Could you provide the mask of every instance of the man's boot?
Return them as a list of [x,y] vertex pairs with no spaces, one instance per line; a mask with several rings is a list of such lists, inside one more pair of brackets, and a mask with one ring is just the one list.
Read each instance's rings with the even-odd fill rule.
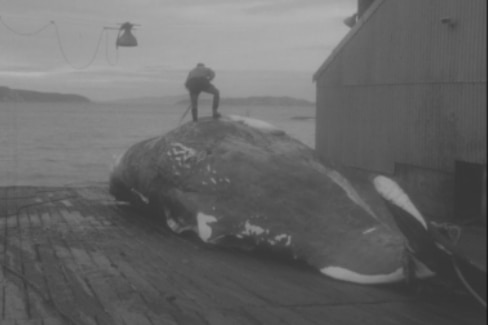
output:
[[198,118],[198,111],[197,109],[193,109],[191,110],[193,121],[196,122],[197,122]]
[[212,107],[213,115],[212,115],[214,119],[217,119],[221,117],[221,113],[220,115],[217,111],[219,106],[220,98],[220,93],[218,89],[213,86],[212,87],[212,92],[211,92],[214,96],[213,95],[213,100]]
[[218,110],[214,109],[213,111],[213,115],[212,115],[214,119],[219,119],[221,116],[221,114],[216,111]]

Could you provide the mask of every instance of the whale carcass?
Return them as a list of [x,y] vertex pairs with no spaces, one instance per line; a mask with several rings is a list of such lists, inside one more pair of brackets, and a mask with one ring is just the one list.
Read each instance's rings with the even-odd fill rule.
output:
[[[110,191],[119,200],[128,201],[137,206],[144,206],[156,212],[174,232],[193,231],[206,243],[225,245],[230,237],[257,246],[265,246],[278,252],[285,252],[294,258],[305,261],[325,274],[336,279],[369,284],[395,282],[404,278],[404,240],[383,200],[382,195],[415,215],[416,209],[399,187],[390,192],[382,186],[382,178],[358,184],[336,169],[322,163],[312,149],[265,122],[236,116],[226,116],[218,120],[203,119],[185,124],[164,135],[145,140],[130,147],[114,166],[110,181]],[[416,268],[419,276],[433,274],[420,263]]]

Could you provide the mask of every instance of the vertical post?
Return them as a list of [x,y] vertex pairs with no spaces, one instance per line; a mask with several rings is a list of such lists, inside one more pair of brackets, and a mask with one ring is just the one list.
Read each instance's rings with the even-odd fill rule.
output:
[[487,166],[485,165],[484,167],[483,174],[481,179],[482,183],[481,204],[481,220],[486,226],[487,218]]

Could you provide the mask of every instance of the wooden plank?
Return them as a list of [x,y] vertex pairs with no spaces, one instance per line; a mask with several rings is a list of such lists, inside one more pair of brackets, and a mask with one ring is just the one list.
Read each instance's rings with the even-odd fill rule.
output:
[[[460,306],[459,304],[445,303],[437,303],[433,307],[431,303],[422,302],[408,305],[409,308],[407,308],[401,311],[397,309],[397,313],[410,320],[414,320],[426,325],[440,323],[448,325],[464,324],[469,325],[485,324],[486,322],[482,320],[483,314],[486,321],[486,310],[482,311],[470,307],[471,311],[469,314],[459,315],[458,313],[459,309],[462,309],[466,306]],[[466,304],[466,301],[459,303]],[[475,307],[471,302],[471,307]]]
[[[342,315],[337,315],[334,311],[332,306],[321,305],[321,306],[295,307],[294,306],[293,310],[305,318],[312,322],[319,324],[329,324],[340,325],[357,324],[359,317],[356,317],[356,313],[351,309],[346,314]],[[382,324],[378,318],[376,324]],[[361,318],[361,325],[363,323]]]
[[37,259],[37,252],[35,248],[38,229],[31,229],[31,218],[39,218],[33,215],[36,213],[26,208],[19,216],[20,218],[22,255],[23,274],[27,282],[26,289],[27,295],[26,299],[29,309],[29,317],[34,318],[43,318],[48,316],[55,312],[53,308],[46,299],[48,296],[47,284],[42,272],[41,265]]
[[[246,307],[242,309],[244,309],[247,315],[256,321],[257,323],[265,325],[268,324],[275,324],[291,325],[293,324],[284,319],[284,317],[280,317],[279,313],[275,313],[269,308],[264,307],[254,308]],[[308,322],[302,325],[310,324]]]
[[226,313],[220,310],[210,309],[212,310],[207,310],[205,314],[205,320],[208,324],[217,325],[237,324],[242,325],[247,324],[245,325],[252,324],[252,322],[249,318],[243,319],[238,319],[234,313],[234,315],[227,313]]
[[23,288],[24,299],[26,310],[27,315],[30,319],[32,316],[31,305],[32,303],[31,298],[33,298],[30,291],[33,290],[29,286],[29,280],[26,274],[26,267],[30,266],[26,261],[30,260],[34,254],[31,254],[31,247],[28,245],[26,237],[26,232],[29,226],[29,222],[28,217],[24,211],[21,211],[17,216],[18,235],[19,245],[17,248],[20,267],[22,273],[23,279]]
[[54,317],[46,317],[42,319],[42,325],[66,325],[66,321],[62,319]]
[[[3,258],[4,274],[5,283],[4,284],[4,304],[3,317],[6,319],[13,318],[24,319],[28,318],[28,310],[25,299],[26,294],[22,277],[22,267],[21,263],[22,257],[20,252],[19,227],[16,214],[8,217],[7,218],[5,233],[4,252]],[[7,199],[14,195],[14,192],[10,187],[7,193]]]
[[322,321],[318,322],[315,322],[301,315],[292,308],[273,307],[272,310],[277,314],[281,317],[280,318],[284,319],[290,324],[305,324],[318,325],[322,325],[323,323]]
[[[415,325],[421,325],[426,324],[421,320],[414,318],[408,316],[409,312],[407,311],[411,308],[414,308],[415,303],[411,303],[407,304],[389,304],[385,306],[384,304],[375,306],[370,306],[371,309],[377,313],[377,319],[381,320],[389,324],[396,325],[410,324]],[[443,321],[442,324],[446,324]]]
[[472,297],[463,297],[468,298],[463,300],[459,299],[458,301],[449,301],[442,304],[438,304],[434,302],[430,301],[423,301],[423,307],[425,310],[427,312],[435,314],[439,317],[446,317],[446,310],[453,311],[449,317],[449,318],[452,323],[473,324],[486,324],[487,318],[487,313],[485,309],[479,305],[473,300],[468,300]]
[[16,325],[43,325],[43,323],[42,319],[16,319]]
[[6,279],[4,273],[4,268],[2,267],[0,267],[0,320],[4,318],[4,314],[5,298],[5,287]]
[[4,319],[5,307],[5,286],[7,281],[6,276],[6,271],[4,265],[6,261],[7,235],[6,216],[8,208],[7,206],[8,202],[6,189],[4,188],[0,193],[2,195],[0,202],[2,205],[2,214],[0,218],[0,264],[0,301],[0,319]]
[[[111,262],[100,253],[95,254],[92,252],[96,251],[91,243],[89,248],[83,246],[78,248],[71,247],[71,252],[76,270],[82,274],[99,301],[104,307],[118,323],[131,322],[135,316],[127,312],[120,308],[120,302],[124,300],[124,296],[132,296],[133,290],[125,282],[122,276],[111,266]],[[53,214],[60,219],[60,223],[66,224],[72,234],[71,239],[71,243],[75,243],[79,246],[82,241],[78,236],[80,228],[80,220],[84,217],[77,211],[77,207],[75,204],[72,211],[67,211],[63,209],[57,209]],[[107,324],[107,320],[103,321],[100,316],[96,319],[100,322]],[[88,222],[85,229],[87,229],[90,222]]]
[[[108,306],[114,301],[111,297],[107,299],[106,294],[108,292],[114,292],[114,294],[117,298],[117,300],[123,300],[131,297],[133,304],[134,302],[134,298],[137,297],[136,293],[131,282],[127,282],[127,278],[118,273],[118,269],[113,268],[114,262],[108,260],[106,257],[99,253],[95,255],[93,252],[98,250],[94,250],[91,246],[90,252],[92,259],[96,262],[101,263],[97,266],[102,268],[109,269],[115,276],[105,280],[109,287],[104,286],[101,282],[97,280],[97,277],[92,277],[90,272],[90,277],[88,277],[88,282],[93,283],[92,287],[97,291],[98,295]],[[110,290],[98,290],[99,284],[102,284],[102,288],[108,289]],[[74,205],[73,208],[77,209],[81,208],[77,205]],[[139,303],[135,304],[138,305],[142,303],[139,299]],[[66,218],[66,213],[62,215]],[[97,231],[98,230],[90,229],[93,231]],[[125,315],[128,317],[133,317]]]
[[2,325],[16,325],[16,320],[14,319],[3,319],[2,321]]
[[[50,297],[56,307],[64,316],[77,322],[81,323],[85,320],[89,322],[84,316],[80,314],[76,301],[74,301],[74,296],[72,290],[65,281],[62,273],[58,266],[55,258],[49,247],[44,244],[38,246],[38,249],[48,286]],[[94,324],[94,319],[90,322]]]
[[[15,276],[7,276],[7,281],[4,285],[4,302],[3,319],[27,319],[28,316],[24,300],[24,294],[22,290],[17,283],[15,285],[11,279]],[[20,281],[17,278],[16,282]]]
[[[175,272],[171,273],[171,282],[165,282],[160,286],[158,285],[165,276],[160,276],[156,279],[153,280],[152,276],[150,276],[150,280],[153,285],[160,290],[174,290],[173,296],[179,297],[183,294],[186,299],[177,298],[174,304],[184,307],[185,314],[175,312],[175,310],[170,310],[173,317],[180,321],[185,319],[188,317],[193,317],[192,323],[198,320],[196,319],[206,318],[208,309],[201,305],[200,307],[193,305],[193,301],[199,304],[206,302],[212,304],[209,295],[202,295],[205,288],[200,288],[200,284],[195,283],[194,279],[184,278],[181,282],[178,280],[184,273],[182,268],[178,268],[178,276],[175,276]],[[127,248],[124,255],[132,261],[140,254],[132,255],[132,250],[139,250],[146,251],[144,240],[138,240],[135,243],[131,241],[130,248]],[[194,315],[192,316],[187,313],[188,310],[196,307],[201,310],[202,314],[201,316]],[[161,265],[157,264],[151,271],[158,270],[162,271]],[[138,238],[134,235],[129,236],[125,236],[127,242],[127,238]],[[124,233],[127,231],[125,227],[121,225],[121,229]],[[137,262],[137,269],[141,270],[141,265]],[[168,261],[164,261],[163,265],[168,266]],[[157,261],[152,258],[147,258],[152,260],[153,263]],[[147,270],[147,266],[142,268]],[[116,263],[120,264],[120,261]],[[189,306],[188,303],[192,303]]]
[[125,324],[129,325],[134,324],[147,325],[151,325],[151,323],[145,315],[141,315],[133,313],[130,313],[123,309],[120,309],[119,312]]
[[26,235],[29,239],[30,246],[33,253],[32,259],[25,259],[26,267],[26,276],[41,292],[48,293],[47,281],[45,277],[44,271],[42,268],[42,262],[40,257],[37,248],[42,241],[40,241],[40,234],[42,230],[40,226],[41,222],[36,210],[29,209],[25,211],[29,218],[29,227]]
[[[37,237],[38,243],[36,247],[47,284],[49,294],[55,306],[64,316],[74,320],[87,322],[88,324],[95,323],[93,312],[95,311],[93,304],[90,304],[90,299],[86,297],[86,293],[79,282],[73,283],[72,278],[67,277],[68,272],[63,266],[63,261],[57,258],[55,249],[52,244],[49,235],[53,233],[49,227],[52,223],[46,206],[37,208],[38,212],[36,215],[46,227],[42,233]],[[30,220],[35,220],[35,217]]]
[[[207,286],[209,285],[206,280],[204,284],[200,283],[197,279],[193,279],[190,281],[198,281],[194,284],[197,284],[198,282],[198,286],[204,285]],[[186,269],[184,265],[181,266],[183,267],[178,268],[178,272],[181,274],[185,273],[182,271],[185,269]],[[120,226],[125,229],[126,228],[128,228],[124,226]],[[194,273],[191,274],[193,274],[193,278],[197,278],[194,275]],[[167,262],[166,260],[164,264],[167,264]],[[200,270],[201,269],[201,265],[199,265]],[[130,245],[132,246],[133,249],[134,247],[134,245]],[[199,290],[203,290],[201,289],[196,289]],[[189,280],[185,280],[186,282]],[[159,253],[159,250],[158,251]]]
[[[52,237],[50,242],[53,250],[61,264],[67,267],[62,266],[63,274],[73,291],[74,298],[81,306],[83,310],[100,323],[107,324],[111,324],[115,322],[110,315],[104,310],[108,307],[101,304],[99,286],[93,286],[89,280],[93,273],[97,273],[98,268],[85,247],[89,244],[82,241],[77,234],[76,226],[69,222],[74,219],[65,219],[63,214],[56,208],[51,208],[49,216],[54,224],[61,225],[70,233],[69,238],[62,238]],[[110,292],[114,290],[109,280],[103,288]],[[110,297],[110,302],[113,303],[121,299],[117,294]],[[121,321],[122,319],[120,315],[115,317]],[[70,214],[73,212],[64,212]],[[101,283],[96,284],[101,285]]]

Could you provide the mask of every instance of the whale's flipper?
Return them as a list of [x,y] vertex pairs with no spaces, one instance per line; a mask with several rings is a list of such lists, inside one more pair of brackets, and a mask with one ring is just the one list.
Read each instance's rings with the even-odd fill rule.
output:
[[[425,220],[422,216],[405,207],[407,206],[404,201],[398,202],[394,199],[401,197],[409,202],[408,198],[405,193],[398,194],[396,184],[392,180],[382,176],[375,179],[375,184],[378,183],[384,185],[377,188],[384,200],[387,207],[390,211],[398,227],[405,237],[408,251],[414,257],[424,264],[435,273],[440,278],[450,283],[459,283],[482,305],[486,308],[486,270],[482,270],[473,263],[457,249],[456,244],[452,242],[451,238],[443,231],[443,227],[438,226]],[[383,190],[394,183],[392,192]]]

